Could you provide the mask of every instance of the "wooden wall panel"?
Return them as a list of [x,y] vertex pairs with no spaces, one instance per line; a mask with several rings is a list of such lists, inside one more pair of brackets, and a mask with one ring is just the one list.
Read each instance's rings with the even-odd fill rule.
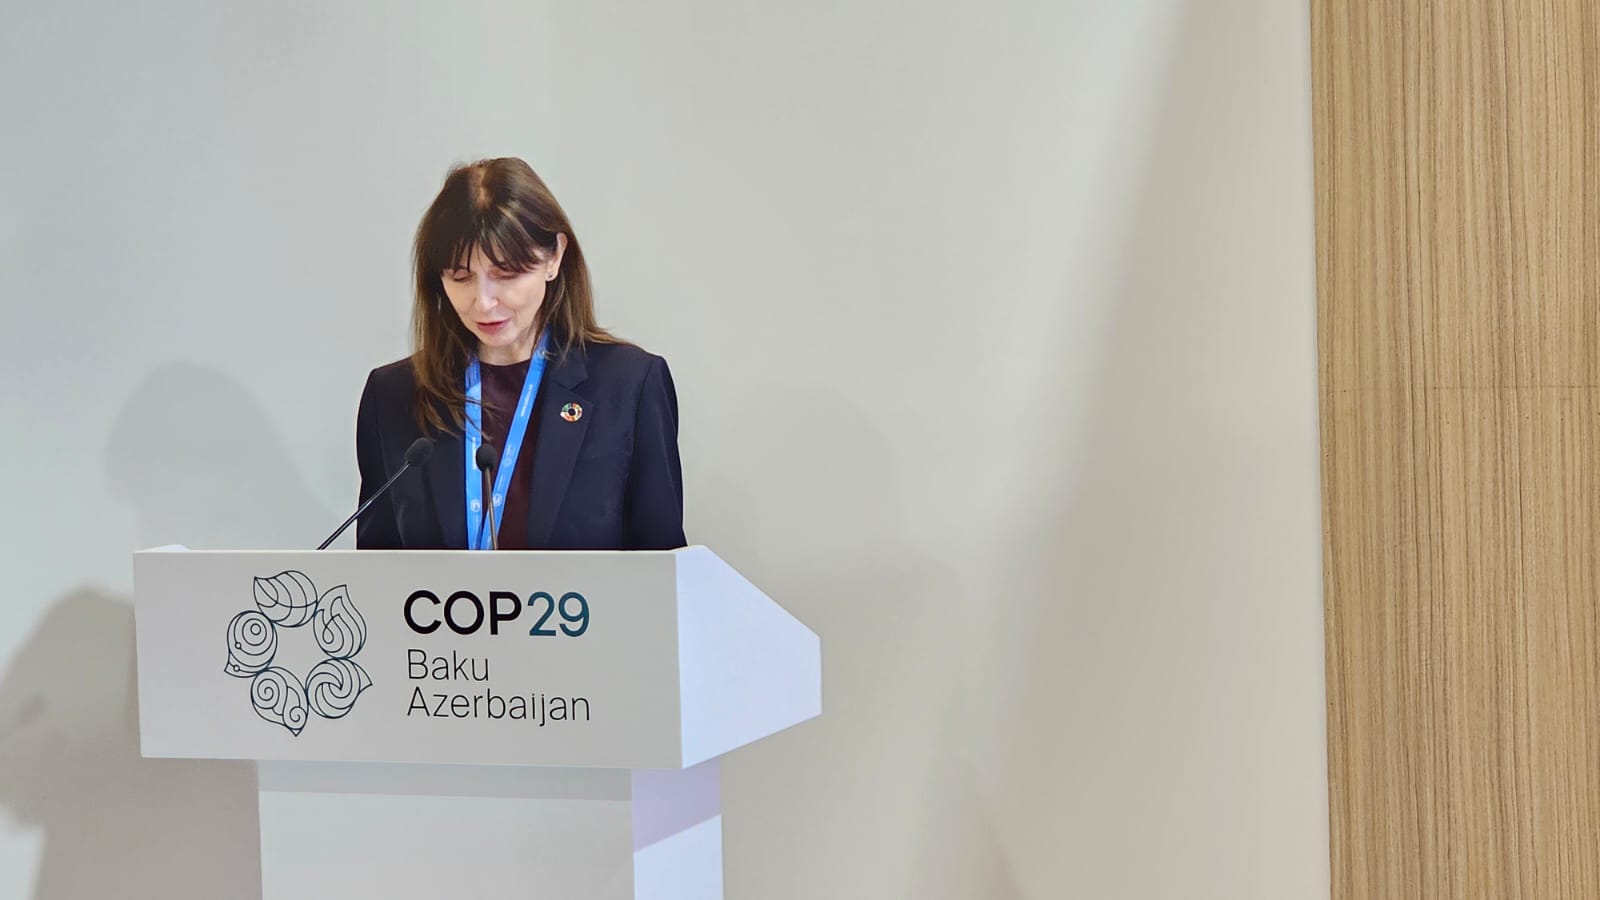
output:
[[1600,0],[1312,0],[1320,382],[1324,493],[1331,852],[1334,900],[1479,897],[1497,900],[1600,899],[1600,585],[1596,565],[1600,494]]

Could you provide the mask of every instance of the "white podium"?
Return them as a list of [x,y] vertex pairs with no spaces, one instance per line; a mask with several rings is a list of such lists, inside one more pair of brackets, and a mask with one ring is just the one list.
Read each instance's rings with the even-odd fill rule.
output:
[[164,547],[135,554],[136,623],[141,745],[144,756],[257,760],[262,856],[260,895],[270,900],[361,897],[718,898],[723,894],[718,756],[820,714],[819,638],[705,547],[666,552],[478,552],[444,551],[203,552]]

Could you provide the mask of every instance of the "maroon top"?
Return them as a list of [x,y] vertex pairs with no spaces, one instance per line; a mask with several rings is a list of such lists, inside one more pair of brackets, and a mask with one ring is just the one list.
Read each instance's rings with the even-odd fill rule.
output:
[[[513,476],[498,523],[498,549],[529,550],[527,531],[536,439],[543,401],[542,389],[532,411],[513,472]],[[480,376],[485,409],[483,417],[483,440],[498,451],[503,451],[512,418],[522,390],[529,366],[528,361],[507,365],[491,365],[480,362]]]

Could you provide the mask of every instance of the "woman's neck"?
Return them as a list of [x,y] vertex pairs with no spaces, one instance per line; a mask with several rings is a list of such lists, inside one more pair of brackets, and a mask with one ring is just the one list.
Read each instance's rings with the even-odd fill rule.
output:
[[510,347],[479,347],[478,358],[481,363],[489,365],[506,366],[528,361],[532,354],[531,349],[527,350]]
[[478,351],[478,358],[483,363],[491,365],[512,365],[530,360],[537,344],[537,329],[531,329],[530,333],[512,345],[491,347],[480,344]]

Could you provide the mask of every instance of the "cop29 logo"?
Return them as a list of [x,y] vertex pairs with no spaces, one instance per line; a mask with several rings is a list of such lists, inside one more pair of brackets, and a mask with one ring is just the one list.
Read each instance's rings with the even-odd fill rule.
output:
[[[256,608],[236,614],[226,627],[228,656],[224,671],[229,675],[250,680],[250,700],[258,716],[298,736],[307,725],[310,712],[327,719],[343,718],[353,707],[358,695],[372,684],[368,675],[354,660],[368,637],[365,621],[349,597],[347,585],[337,585],[319,596],[311,579],[300,571],[285,571],[271,577],[254,579],[253,591]],[[272,665],[278,651],[279,629],[300,629],[307,624],[324,658],[312,667],[303,680],[285,668]]]

